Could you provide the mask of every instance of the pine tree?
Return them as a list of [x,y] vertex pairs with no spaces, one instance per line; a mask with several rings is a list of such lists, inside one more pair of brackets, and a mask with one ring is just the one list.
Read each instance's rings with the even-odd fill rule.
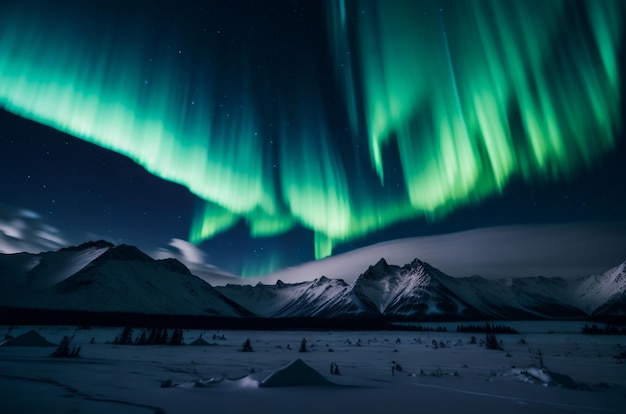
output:
[[308,352],[307,346],[307,342],[305,338],[303,338],[299,349],[299,352]]
[[81,347],[75,345],[70,352],[70,344],[72,339],[67,336],[64,336],[61,342],[58,347],[51,355],[53,357],[62,357],[66,358],[71,357],[78,357],[81,349]]
[[147,340],[147,344],[152,345],[159,343],[161,336],[161,332],[160,328],[155,327],[151,327],[150,333]]
[[119,339],[118,344],[132,344],[132,338],[133,330],[130,326],[126,326],[123,331]]
[[493,332],[490,332],[486,334],[485,342],[485,346],[487,349],[494,350],[502,350],[502,348]]
[[242,347],[242,352],[253,352],[253,350],[250,339],[248,337],[244,343]]
[[70,355],[70,351],[69,347],[70,343],[70,340],[68,336],[64,336],[62,340],[57,349],[53,352],[51,356],[56,357],[67,357]]
[[146,335],[146,331],[144,330],[143,329],[136,343],[138,345],[146,345],[147,341]]
[[182,345],[183,343],[183,334],[182,329],[178,328],[175,328],[172,334],[169,344],[172,345]]

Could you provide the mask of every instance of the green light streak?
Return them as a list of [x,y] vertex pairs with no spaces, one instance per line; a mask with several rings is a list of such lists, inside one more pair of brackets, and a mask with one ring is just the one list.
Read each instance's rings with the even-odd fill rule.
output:
[[[161,41],[150,36],[147,22],[137,21],[137,32],[101,22],[92,25],[65,11],[36,10],[16,3],[0,8],[0,107],[127,156],[160,177],[183,185],[206,202],[194,215],[189,240],[198,243],[230,228],[243,219],[253,237],[275,236],[301,225],[315,233],[315,257],[332,255],[333,246],[375,232],[400,221],[418,217],[439,218],[461,206],[478,202],[502,191],[514,176],[530,182],[559,180],[594,164],[602,153],[613,148],[619,120],[621,76],[618,60],[626,12],[623,0],[581,2],[582,12],[572,13],[567,1],[450,0],[439,11],[439,1],[392,0],[386,1],[328,1],[328,27],[335,74],[351,133],[341,137],[326,118],[331,109],[318,94],[320,82],[312,69],[293,66],[295,93],[285,93],[281,104],[269,103],[255,78],[241,70],[232,76],[232,62],[200,65],[171,50],[146,54],[145,45]],[[368,159],[347,156],[346,146],[366,146]],[[384,165],[391,146],[397,145],[401,165]],[[402,184],[392,182],[391,168],[401,168]],[[278,89],[285,87],[268,72],[266,82]],[[207,44],[204,54],[218,53]],[[276,123],[278,131],[266,128],[268,123]],[[370,180],[377,175],[384,186]],[[245,273],[257,273],[249,265]]]
[[[572,173],[582,164],[587,166],[614,143],[612,128],[619,126],[619,78],[617,66],[619,43],[623,37],[624,3],[619,1],[588,1],[583,4],[594,36],[589,38],[583,30],[573,30],[565,1],[526,2],[522,1],[447,1],[445,11],[438,1],[397,0],[392,2],[351,2],[351,11],[360,18],[355,24],[357,35],[351,40],[345,27],[334,27],[334,36],[344,36],[343,43],[335,39],[334,44],[357,44],[362,81],[353,81],[352,89],[362,91],[364,116],[372,162],[380,178],[384,179],[383,151],[394,139],[399,148],[407,191],[415,211],[435,216],[502,190],[511,177],[519,175],[527,179],[557,179]],[[519,108],[523,131],[514,130],[511,107]],[[346,102],[351,102],[355,96],[346,96]]]

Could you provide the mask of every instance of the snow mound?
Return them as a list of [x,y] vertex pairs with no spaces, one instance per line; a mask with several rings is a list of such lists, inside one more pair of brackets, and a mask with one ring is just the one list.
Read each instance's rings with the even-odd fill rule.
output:
[[34,330],[31,330],[27,332],[14,338],[9,339],[1,344],[0,346],[15,346],[38,347],[53,347],[57,346],[57,345],[48,341],[44,337]]
[[298,359],[285,366],[274,371],[261,381],[259,385],[261,387],[280,387],[303,386],[324,386],[335,385],[327,380],[318,372],[300,359]]
[[522,369],[518,368],[511,371],[512,374],[518,376],[518,379],[523,382],[538,383],[544,386],[553,386],[562,387],[570,389],[575,389],[584,388],[584,384],[580,384],[576,382],[569,376],[551,371],[547,369],[540,369],[533,367]]
[[192,342],[188,344],[191,346],[206,346],[215,345],[213,342],[213,344],[208,342],[201,337],[200,337],[195,340]]

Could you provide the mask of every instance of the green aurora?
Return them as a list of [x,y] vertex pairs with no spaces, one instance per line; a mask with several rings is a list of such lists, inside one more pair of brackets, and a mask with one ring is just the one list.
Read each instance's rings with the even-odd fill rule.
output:
[[[315,233],[315,258],[331,255],[334,247],[404,220],[420,217],[435,220],[460,207],[478,202],[501,192],[512,179],[520,178],[528,182],[561,180],[597,162],[602,153],[613,149],[619,128],[621,75],[617,58],[624,39],[625,1],[591,0],[574,3],[566,0],[472,1],[335,1],[326,2],[328,49],[333,56],[327,68],[342,99],[338,108],[328,108],[320,91],[319,75],[308,60],[292,63],[293,80],[288,87],[280,84],[281,75],[250,73],[245,66],[246,51],[233,51],[226,57],[218,46],[209,44],[190,58],[182,52],[159,52],[158,45],[177,37],[175,33],[153,36],[148,18],[119,23],[111,19],[88,19],[78,11],[28,7],[18,2],[0,6],[0,107],[131,158],[156,176],[183,185],[205,202],[195,213],[189,239],[196,244],[245,220],[253,237],[270,237],[301,225]],[[343,114],[351,130],[339,137],[329,118],[334,111]],[[280,102],[269,102],[264,91],[267,83],[282,97]],[[392,149],[398,152],[400,165],[384,163]],[[393,168],[400,169],[400,181],[388,178]],[[226,114],[220,106],[227,94],[230,105]],[[364,148],[364,158],[345,148]]]

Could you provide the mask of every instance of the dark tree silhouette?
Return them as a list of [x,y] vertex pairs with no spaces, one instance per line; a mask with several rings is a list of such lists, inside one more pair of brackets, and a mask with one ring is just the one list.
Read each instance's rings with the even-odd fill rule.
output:
[[146,345],[147,343],[147,337],[146,332],[147,331],[143,330],[142,331],[136,342],[137,345]]
[[299,352],[308,352],[307,346],[307,342],[305,338],[303,338],[299,349]]
[[128,326],[126,326],[123,331],[117,343],[125,345],[126,344],[131,344],[133,343],[132,338],[133,331],[132,327]]
[[70,351],[70,346],[71,340],[68,336],[64,336],[61,342],[55,351],[50,356],[60,358],[78,357],[80,353],[81,347],[73,347],[72,351]]
[[182,329],[178,328],[175,328],[170,339],[169,345],[183,345],[183,333]]
[[248,337],[244,343],[241,350],[243,352],[253,352],[253,347],[252,347],[250,339]]
[[491,332],[486,334],[485,343],[485,347],[490,350],[501,350],[503,349],[493,332]]

